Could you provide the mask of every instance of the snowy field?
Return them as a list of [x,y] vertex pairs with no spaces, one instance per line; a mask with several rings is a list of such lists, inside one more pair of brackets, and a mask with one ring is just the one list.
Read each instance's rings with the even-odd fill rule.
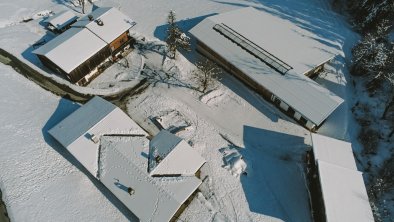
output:
[[[196,59],[196,52],[180,55],[175,64],[179,69],[178,82],[157,81],[150,79],[154,84],[141,94],[129,99],[127,108],[131,116],[160,120],[163,127],[184,127],[178,134],[189,142],[208,162],[203,168],[201,177],[204,181],[197,196],[181,216],[181,221],[295,221],[306,222],[311,220],[308,203],[308,196],[303,175],[302,155],[310,146],[310,133],[284,116],[237,80],[224,72],[216,90],[204,95],[190,89],[186,74],[193,66],[188,62]],[[6,66],[0,65],[1,89],[0,144],[0,186],[12,221],[67,221],[125,221],[134,219],[130,213],[100,184],[87,174],[85,170],[45,132],[79,106],[41,89]],[[163,40],[166,28],[165,19],[170,9],[175,10],[180,27],[187,31],[207,16],[247,6],[251,6],[290,21],[302,28],[314,33],[316,40],[327,46],[326,50],[335,50],[338,55],[324,74],[317,81],[344,99],[345,103],[333,114],[319,130],[320,133],[342,139],[349,140],[349,111],[346,85],[347,71],[344,62],[356,37],[345,25],[341,18],[330,10],[328,1],[297,0],[289,1],[267,0],[244,1],[188,0],[139,1],[135,0],[98,0],[97,6],[115,6],[138,23],[133,30],[149,38]],[[33,66],[40,63],[31,54],[31,44],[51,36],[46,35],[40,23],[42,19],[37,13],[49,10],[57,12],[71,7],[62,0],[16,0],[9,3],[0,3],[0,38],[0,46]],[[125,72],[119,74],[115,66],[114,71],[107,70],[108,75],[103,76],[92,83],[93,92],[104,92],[103,87],[107,81],[118,78],[129,79]],[[148,52],[146,61],[151,68],[162,69],[160,54]],[[30,23],[18,23],[26,17],[35,18]]]

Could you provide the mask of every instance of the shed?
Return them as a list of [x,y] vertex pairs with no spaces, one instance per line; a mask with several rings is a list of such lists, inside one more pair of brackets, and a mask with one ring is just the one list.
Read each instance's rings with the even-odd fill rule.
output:
[[362,174],[362,172],[358,171],[354,159],[350,143],[332,138],[316,134],[312,134],[314,165],[309,176],[312,199],[312,207],[314,210],[315,221],[340,222],[356,221],[363,222],[373,222],[374,220]]
[[58,73],[64,75],[73,83],[80,85],[85,85],[100,73],[98,67],[107,61],[114,60],[125,49],[130,47],[133,43],[133,38],[130,37],[129,30],[132,27],[133,21],[115,8],[98,8],[90,14],[80,19],[70,26],[71,28],[39,48],[33,51],[44,65]]
[[68,10],[66,10],[58,13],[46,19],[44,22],[47,23],[47,28],[53,32],[57,33],[61,33],[67,30],[71,25],[72,24],[77,21],[78,17],[72,12]]
[[326,51],[321,43],[313,38],[313,34],[282,18],[249,7],[208,17],[189,31],[197,40],[197,51],[215,61],[225,69],[239,78],[251,87],[260,93],[268,100],[277,105],[280,109],[303,125],[312,130],[322,124],[327,117],[344,101],[342,99],[310,79],[308,75],[322,69],[323,65],[335,56],[334,52]]

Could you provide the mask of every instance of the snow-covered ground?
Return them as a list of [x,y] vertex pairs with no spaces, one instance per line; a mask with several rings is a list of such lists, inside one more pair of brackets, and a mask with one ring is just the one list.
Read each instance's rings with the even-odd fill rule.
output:
[[[208,161],[202,170],[203,183],[200,192],[180,217],[186,221],[310,221],[308,196],[303,175],[302,156],[310,144],[310,133],[286,117],[233,77],[225,73],[214,91],[203,96],[191,89],[187,74],[194,67],[189,61],[194,61],[197,55],[195,51],[180,56],[175,63],[177,70],[172,69],[172,61],[162,59],[161,55],[152,50],[145,54],[145,61],[153,71],[144,75],[154,84],[141,94],[129,100],[128,110],[131,117],[157,119],[164,128],[188,126],[177,134],[189,142]],[[31,83],[6,66],[1,65],[1,102],[0,131],[0,146],[0,188],[3,192],[8,211],[13,221],[51,221],[54,217],[58,220],[93,221],[121,221],[133,218],[106,189],[87,174],[75,160],[47,135],[46,130],[77,108],[75,104],[50,94]],[[316,40],[325,44],[330,50],[335,49],[338,55],[329,67],[327,73],[316,80],[346,100],[344,104],[329,118],[319,132],[341,139],[348,139],[348,126],[347,67],[343,65],[356,36],[347,28],[337,14],[331,12],[328,1],[297,0],[289,1],[265,0],[248,1],[234,0],[165,0],[161,1],[149,0],[98,0],[97,5],[117,7],[138,23],[132,30],[151,39],[157,38],[163,40],[166,28],[165,19],[170,9],[175,10],[180,27],[187,31],[207,16],[243,7],[250,6],[288,20],[315,34]],[[32,66],[40,63],[32,54],[30,45],[44,38],[51,38],[40,24],[41,18],[36,14],[48,9],[57,12],[70,7],[61,0],[17,0],[0,4],[0,32],[0,47],[12,53]],[[113,67],[105,71],[109,74],[102,76],[91,84],[99,89],[89,91],[101,94],[113,92],[113,89],[104,87],[107,80],[120,79],[130,79],[124,70],[117,75],[120,67]],[[27,16],[35,19],[27,23],[18,23]],[[175,76],[166,75],[171,69]],[[122,81],[124,85],[129,86],[127,81]],[[38,66],[44,72],[48,70]]]
[[0,119],[0,170],[0,186],[11,221],[126,221],[132,217],[108,191],[85,170],[82,170],[82,166],[56,142],[46,131],[80,106],[53,95],[37,86],[23,77],[7,66],[0,64],[0,90],[1,94]]

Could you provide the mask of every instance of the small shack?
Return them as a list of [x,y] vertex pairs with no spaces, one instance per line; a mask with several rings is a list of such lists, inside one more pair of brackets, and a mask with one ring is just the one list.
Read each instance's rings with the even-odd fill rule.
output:
[[57,73],[61,74],[73,83],[80,85],[86,85],[100,73],[99,67],[106,62],[115,60],[121,55],[122,51],[131,47],[133,43],[133,39],[130,35],[129,29],[135,24],[132,20],[115,8],[106,7],[104,8],[98,8],[90,14],[83,17],[71,25],[71,28],[39,48],[33,51],[44,65]]
[[[180,138],[166,131],[162,131],[150,141],[146,132],[116,106],[99,97],[95,97],[49,130],[49,134],[68,150],[77,160],[113,194],[136,216],[142,221],[162,222],[170,221],[183,210],[182,205],[190,199],[202,182],[195,174],[206,161],[196,151]],[[156,156],[156,152],[161,154],[161,161],[155,162],[155,172],[148,173],[150,156]]]
[[313,215],[315,221],[330,222],[346,222],[350,221],[365,222],[373,222],[374,220],[362,174],[357,168],[350,143],[325,136],[316,134],[312,134],[313,151],[309,155],[308,174],[307,174],[309,185]]
[[44,22],[46,24],[46,28],[51,31],[57,34],[63,33],[65,31],[70,28],[71,25],[77,21],[78,17],[72,12],[68,10],[66,10],[58,13],[46,19]]
[[197,40],[196,48],[198,52],[211,59],[259,93],[267,100],[276,105],[279,109],[302,125],[313,131],[321,125],[328,117],[344,100],[318,84],[309,77],[314,75],[323,69],[324,64],[331,60],[336,55],[332,52],[328,52],[320,42],[312,38],[313,34],[309,33],[290,22],[266,12],[255,9],[250,7],[228,12],[206,18],[189,31]]

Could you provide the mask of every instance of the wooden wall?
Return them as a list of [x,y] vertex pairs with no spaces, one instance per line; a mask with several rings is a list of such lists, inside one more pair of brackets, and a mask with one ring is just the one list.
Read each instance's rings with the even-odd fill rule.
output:
[[[88,74],[111,55],[111,53],[109,47],[110,46],[106,46],[94,55],[80,65],[71,72],[70,71],[69,75],[71,82],[76,83],[86,76]],[[84,85],[83,79],[82,81],[82,85]]]

